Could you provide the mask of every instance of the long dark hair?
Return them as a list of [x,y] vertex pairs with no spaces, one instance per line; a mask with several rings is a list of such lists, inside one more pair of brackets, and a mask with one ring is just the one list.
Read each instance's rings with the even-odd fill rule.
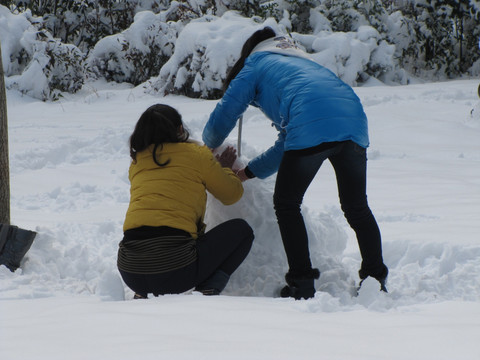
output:
[[226,91],[231,81],[236,77],[243,67],[246,59],[250,54],[255,47],[261,42],[268,39],[276,36],[275,32],[271,27],[266,27],[262,29],[255,32],[247,39],[242,48],[240,57],[229,72],[225,80],[223,87],[223,91]]
[[155,163],[160,166],[164,166],[168,164],[170,160],[161,163],[157,160],[156,153],[158,147],[161,148],[164,143],[175,143],[188,141],[189,133],[183,126],[181,115],[173,108],[167,105],[161,104],[157,104],[148,108],[140,117],[130,138],[130,156],[135,163],[137,153],[147,149],[150,145],[154,145],[152,157]]

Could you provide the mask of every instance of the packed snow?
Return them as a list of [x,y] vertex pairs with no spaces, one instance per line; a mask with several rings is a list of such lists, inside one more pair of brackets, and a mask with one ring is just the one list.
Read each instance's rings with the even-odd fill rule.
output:
[[[128,171],[128,139],[140,114],[153,103],[168,103],[179,110],[194,139],[199,139],[204,125],[216,102],[176,96],[160,97],[145,93],[143,88],[97,82],[87,85],[77,95],[67,95],[58,102],[45,103],[8,90],[12,224],[39,232],[20,269],[14,273],[0,266],[0,355],[2,359],[122,359],[132,358],[209,359],[314,359],[480,359],[480,307],[480,118],[477,93],[478,80],[460,80],[448,82],[391,87],[377,85],[355,88],[369,117],[370,134],[368,195],[382,232],[385,261],[390,268],[389,294],[379,293],[377,282],[368,280],[357,297],[354,292],[360,260],[356,241],[339,208],[333,169],[325,162],[306,195],[303,211],[309,228],[313,263],[322,270],[314,299],[303,301],[277,298],[278,289],[283,285],[286,262],[272,207],[274,176],[264,180],[253,179],[245,182],[245,194],[240,202],[228,208],[209,198],[207,220],[209,227],[232,217],[243,217],[253,226],[256,236],[253,249],[220,297],[205,297],[194,292],[133,301],[131,291],[124,286],[116,268],[116,254],[129,197]],[[240,162],[245,162],[271,145],[277,135],[261,112],[250,107],[244,117]],[[228,143],[237,146],[237,130],[228,137]]]

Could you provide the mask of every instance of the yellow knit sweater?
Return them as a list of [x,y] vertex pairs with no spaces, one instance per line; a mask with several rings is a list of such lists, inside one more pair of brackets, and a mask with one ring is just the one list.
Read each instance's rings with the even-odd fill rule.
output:
[[239,178],[229,168],[222,168],[209,149],[195,143],[187,142],[185,143],[167,143],[157,150],[157,158],[160,163],[170,160],[168,165],[161,167],[154,163],[152,155],[153,145],[148,149],[137,154],[136,161],[132,162],[129,171],[129,179],[131,184],[130,195],[130,203],[127,211],[123,229],[124,231],[142,226],[167,226],[187,231],[195,238],[204,231],[203,219],[205,214],[207,197],[206,190],[227,206],[238,201],[243,194],[243,187]]

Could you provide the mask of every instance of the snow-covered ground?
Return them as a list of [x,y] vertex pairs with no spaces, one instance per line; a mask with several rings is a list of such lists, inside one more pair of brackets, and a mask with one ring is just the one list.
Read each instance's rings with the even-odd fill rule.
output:
[[[478,80],[461,80],[447,82],[390,87],[376,85],[356,88],[369,118],[370,136],[368,183],[369,202],[382,230],[385,263],[390,267],[389,294],[379,293],[377,282],[368,280],[358,296],[353,296],[360,261],[356,241],[339,208],[333,170],[326,162],[306,194],[304,212],[310,231],[313,263],[322,271],[315,298],[304,302],[275,297],[287,267],[272,207],[273,178],[246,181],[244,199],[228,208],[211,199],[206,220],[210,226],[232,217],[244,217],[256,231],[255,245],[244,264],[238,269],[222,297],[204,297],[196,293],[164,296],[143,301],[132,301],[132,293],[123,285],[116,268],[116,250],[122,235],[122,225],[129,198],[127,141],[140,114],[149,106],[160,101],[178,108],[193,137],[198,139],[215,102],[170,96],[164,98],[145,94],[144,89],[98,82],[85,86],[81,92],[47,104],[8,90],[12,223],[39,233],[21,268],[14,273],[0,266],[0,359],[13,360],[50,359],[339,359],[450,359],[480,360],[480,141],[480,107],[477,92]],[[251,107],[245,114],[241,161],[246,161],[270,146],[277,135],[262,114]],[[228,141],[236,145],[237,133],[233,131]]]

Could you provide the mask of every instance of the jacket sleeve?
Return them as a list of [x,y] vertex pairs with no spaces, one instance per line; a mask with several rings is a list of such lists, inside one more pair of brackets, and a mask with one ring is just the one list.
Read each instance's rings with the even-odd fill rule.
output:
[[206,188],[211,194],[225,205],[231,205],[238,201],[242,197],[244,189],[240,178],[234,174],[232,170],[228,168],[223,168],[219,162],[214,157],[210,150],[205,147],[203,149],[203,159],[204,163],[203,170],[203,176]]
[[238,75],[232,81],[221,100],[217,104],[214,110],[211,114],[207,122],[203,131],[202,138],[203,142],[210,148],[215,148],[221,145],[225,139],[234,128],[239,117],[247,108],[255,96],[255,83],[254,72],[251,66],[245,65]]
[[285,136],[284,132],[280,131],[278,134],[278,137],[274,145],[267,150],[263,153],[253,159],[248,163],[248,167],[253,174],[258,178],[263,179],[277,172],[281,161],[283,157]]

